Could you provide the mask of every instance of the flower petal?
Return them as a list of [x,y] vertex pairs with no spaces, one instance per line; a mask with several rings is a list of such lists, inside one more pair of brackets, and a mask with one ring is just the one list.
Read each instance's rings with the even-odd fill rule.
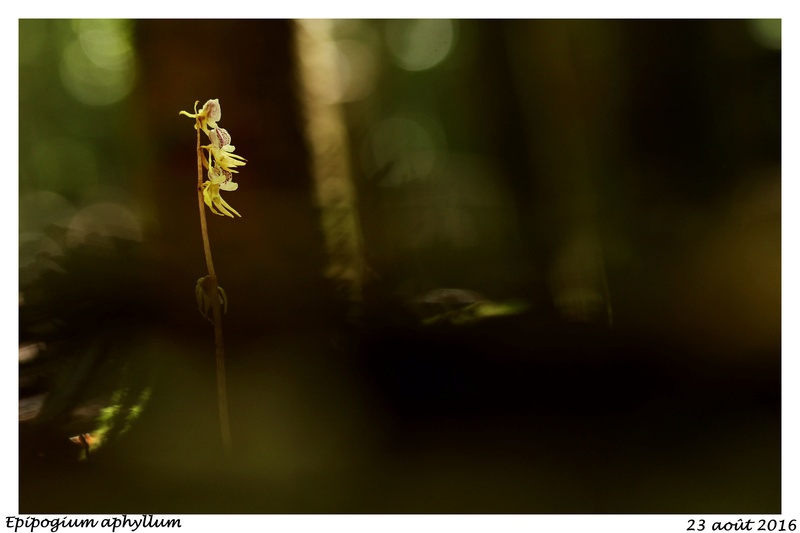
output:
[[212,213],[219,215],[222,213],[218,213],[214,207],[213,202],[213,191],[211,190],[214,185],[210,182],[204,182],[204,188],[203,195],[205,204],[208,206]]
[[214,166],[209,169],[208,173],[208,177],[211,182],[218,185],[230,181],[232,178],[232,173],[218,166]]
[[220,185],[208,181],[204,183],[204,189],[203,193],[204,197],[204,201],[209,207],[213,214],[224,215],[233,218],[232,212],[240,217],[242,216],[219,195]]
[[204,105],[201,112],[206,116],[209,122],[215,122],[221,120],[221,108],[218,99],[209,99]]
[[209,136],[212,146],[217,149],[223,149],[230,144],[231,140],[231,136],[225,129],[221,128],[215,128],[210,131]]
[[233,217],[228,210],[232,211],[234,213],[241,218],[241,215],[233,208],[218,194],[215,199],[215,205],[228,216]]

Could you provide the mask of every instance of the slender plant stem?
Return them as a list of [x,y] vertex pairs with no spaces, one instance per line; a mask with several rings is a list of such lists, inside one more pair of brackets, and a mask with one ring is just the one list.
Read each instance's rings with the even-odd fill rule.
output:
[[197,136],[198,178],[197,189],[201,228],[206,262],[208,270],[210,285],[210,295],[212,302],[215,343],[217,390],[220,425],[223,446],[226,453],[230,453],[232,444],[228,412],[226,378],[222,326],[222,315],[218,292],[218,284],[210,247],[203,194],[203,156],[200,139],[200,128],[198,122]]

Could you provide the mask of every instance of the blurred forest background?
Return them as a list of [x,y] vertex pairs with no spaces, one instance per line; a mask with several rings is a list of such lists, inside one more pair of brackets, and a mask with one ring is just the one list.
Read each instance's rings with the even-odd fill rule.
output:
[[[781,201],[781,26],[779,20],[19,20],[20,513],[440,513],[780,513]],[[234,454],[224,455],[218,427],[212,329],[195,308],[195,280],[206,274],[197,212],[195,138],[192,122],[177,113],[216,97],[237,153],[249,160],[236,177],[240,189],[223,195],[243,218],[208,217],[216,270],[231,303],[224,322]],[[109,437],[88,453],[69,438],[98,429]]]

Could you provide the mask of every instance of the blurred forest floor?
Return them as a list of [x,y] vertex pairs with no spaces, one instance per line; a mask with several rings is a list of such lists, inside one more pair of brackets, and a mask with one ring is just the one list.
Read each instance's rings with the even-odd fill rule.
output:
[[209,343],[160,335],[147,342],[159,366],[150,402],[133,429],[90,456],[90,461],[53,461],[30,455],[20,465],[20,513],[737,513],[776,513],[780,511],[780,375],[774,353],[771,362],[697,365],[699,354],[679,343],[627,338],[623,332],[594,327],[531,323],[523,316],[457,331],[452,327],[352,332],[330,327],[228,341],[228,377],[234,450],[231,456],[223,455],[216,416],[215,381]]

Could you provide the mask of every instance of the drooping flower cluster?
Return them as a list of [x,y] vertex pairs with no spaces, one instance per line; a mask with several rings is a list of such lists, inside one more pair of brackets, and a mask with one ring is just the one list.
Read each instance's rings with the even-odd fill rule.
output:
[[246,160],[240,156],[234,153],[235,147],[231,144],[231,136],[226,130],[217,126],[217,122],[221,119],[221,111],[218,99],[207,101],[198,113],[196,108],[199,101],[195,102],[194,115],[183,110],[179,114],[196,119],[195,128],[203,131],[209,138],[210,144],[200,147],[207,151],[208,157],[203,160],[203,165],[208,171],[207,175],[208,179],[202,184],[204,201],[213,214],[231,216],[242,216],[226,202],[220,195],[220,191],[236,191],[239,185],[234,182],[232,174],[237,172],[236,167],[245,165]]

